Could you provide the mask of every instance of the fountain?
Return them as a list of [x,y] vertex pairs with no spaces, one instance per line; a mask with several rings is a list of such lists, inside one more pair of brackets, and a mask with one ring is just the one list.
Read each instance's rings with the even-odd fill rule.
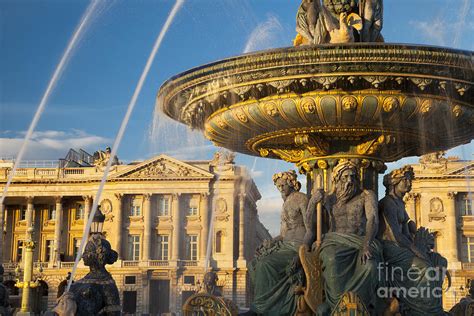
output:
[[[276,49],[247,54],[226,59],[192,69],[171,78],[163,84],[158,93],[156,107],[171,118],[200,131],[217,146],[248,155],[284,160],[296,164],[300,172],[308,177],[308,192],[314,187],[328,194],[336,189],[330,175],[338,172],[346,162],[353,165],[362,190],[378,192],[378,175],[386,170],[385,164],[410,156],[418,156],[468,143],[474,138],[473,52],[438,47],[385,43],[381,34],[382,18],[382,1],[312,1],[303,0],[297,15],[297,35],[294,47]],[[322,234],[330,229],[322,221],[321,200],[317,210],[317,228],[316,254],[313,258],[314,269],[320,269],[317,252],[322,241]],[[364,313],[365,307],[353,292],[346,292],[340,300],[349,304],[355,300],[358,310]],[[306,303],[313,314],[322,302],[308,297],[308,287],[305,291]]]

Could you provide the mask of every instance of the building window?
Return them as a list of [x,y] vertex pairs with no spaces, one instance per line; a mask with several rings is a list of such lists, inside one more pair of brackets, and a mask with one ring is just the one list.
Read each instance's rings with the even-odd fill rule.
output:
[[198,214],[198,207],[196,206],[190,206],[188,212],[188,216],[197,216]]
[[132,199],[131,203],[130,212],[130,216],[141,216],[141,200],[139,199]]
[[47,215],[47,219],[50,220],[55,220],[56,218],[56,209],[54,205],[49,205],[48,208],[47,213],[48,211]]
[[183,281],[184,284],[195,285],[195,276],[184,276]]
[[51,256],[53,252],[53,249],[54,245],[53,240],[46,240],[45,244],[44,253],[44,262],[48,262],[51,260]]
[[17,243],[17,249],[16,258],[16,262],[20,262],[22,261],[24,248],[23,243],[25,241],[21,240],[18,240]]
[[137,261],[140,260],[140,236],[138,235],[129,235],[129,260]]
[[136,276],[125,276],[125,280],[124,281],[125,285],[135,285],[136,283]]
[[84,204],[82,203],[78,203],[76,204],[75,215],[75,220],[80,220],[84,219],[85,212],[84,209]]
[[26,220],[27,207],[23,205],[21,207],[20,205],[19,216],[19,220],[21,221]]
[[471,192],[466,194],[465,193],[462,199],[462,214],[465,215],[474,215],[473,210],[473,201]]
[[197,252],[198,246],[197,239],[197,235],[189,235],[187,236],[186,249],[186,258],[187,260],[196,261],[198,256],[198,250]]
[[222,231],[218,231],[216,234],[215,241],[215,252],[217,253],[221,253],[222,251],[222,239],[223,235]]
[[474,237],[467,237],[467,246],[468,262],[473,263],[474,261]]
[[73,238],[73,255],[74,259],[76,258],[79,251],[80,246],[81,242],[81,238]]
[[168,260],[169,256],[169,236],[167,235],[158,235],[158,260],[164,260],[164,261]]
[[158,216],[169,216],[170,214],[170,201],[169,197],[160,197],[158,200]]

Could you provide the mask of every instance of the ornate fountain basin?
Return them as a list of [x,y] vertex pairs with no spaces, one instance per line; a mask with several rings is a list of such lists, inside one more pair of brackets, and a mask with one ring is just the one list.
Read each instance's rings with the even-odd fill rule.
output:
[[444,48],[394,44],[357,43],[353,44],[293,47],[259,52],[230,58],[189,70],[170,79],[160,88],[157,98],[157,107],[170,117],[195,129],[204,130],[205,136],[215,144],[245,154],[282,159],[300,164],[320,158],[337,156],[362,157],[389,162],[408,156],[448,149],[471,141],[474,136],[473,52]]

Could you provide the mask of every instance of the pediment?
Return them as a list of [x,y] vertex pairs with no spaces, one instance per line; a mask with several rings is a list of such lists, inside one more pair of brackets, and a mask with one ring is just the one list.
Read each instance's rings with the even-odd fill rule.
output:
[[181,178],[185,179],[194,178],[205,178],[212,179],[214,175],[202,169],[163,154],[131,167],[115,175],[114,178],[145,179],[172,179]]
[[474,175],[474,162],[470,162],[470,163],[466,165],[461,168],[455,169],[448,173],[451,175]]

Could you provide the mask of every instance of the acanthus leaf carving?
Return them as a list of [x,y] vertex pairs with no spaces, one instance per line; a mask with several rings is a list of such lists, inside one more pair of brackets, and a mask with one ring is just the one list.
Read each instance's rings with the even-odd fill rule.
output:
[[296,81],[294,80],[277,80],[279,81],[274,81],[267,83],[271,86],[277,89],[278,93],[284,93],[286,89],[287,88],[294,82]]
[[422,91],[424,91],[428,85],[430,85],[433,81],[432,79],[424,78],[420,78],[414,77],[416,78],[410,78],[411,81]]
[[393,144],[395,141],[395,137],[391,135],[381,135],[378,137],[370,140],[357,146],[357,153],[363,155],[371,155],[376,153],[380,151],[384,146],[385,145]]
[[296,163],[300,161],[304,158],[304,150],[300,149],[267,149],[282,159],[288,162]]
[[316,77],[311,79],[322,85],[324,89],[329,90],[332,86],[335,82],[336,83],[339,78],[340,77],[332,76],[329,77]]
[[368,82],[375,88],[379,88],[381,84],[385,82],[388,78],[387,76],[363,76],[362,78]]
[[303,135],[296,135],[295,138],[295,144],[301,146],[302,146],[306,149],[314,156],[323,156],[328,154],[329,150],[329,144],[325,140],[320,137],[316,137],[315,135],[311,135],[305,134]]

